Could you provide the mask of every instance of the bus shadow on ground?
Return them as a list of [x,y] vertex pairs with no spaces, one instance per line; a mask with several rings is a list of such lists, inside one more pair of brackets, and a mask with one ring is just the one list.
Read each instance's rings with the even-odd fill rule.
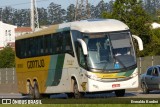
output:
[[[106,93],[100,94],[85,94],[83,98],[115,98],[116,96],[114,92],[110,93]],[[63,99],[67,98],[69,97],[65,94],[57,94],[55,95],[51,95],[50,98]],[[130,92],[126,92],[124,98],[126,97],[137,96],[135,93]]]

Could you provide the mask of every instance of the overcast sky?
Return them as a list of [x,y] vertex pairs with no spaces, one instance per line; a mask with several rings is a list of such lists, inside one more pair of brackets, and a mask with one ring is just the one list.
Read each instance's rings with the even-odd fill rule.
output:
[[[28,8],[30,8],[30,4],[31,0],[0,0],[0,8],[4,8],[6,6],[10,6],[17,9]],[[69,4],[75,4],[76,2],[76,0],[36,0],[37,2],[37,6],[40,7],[45,7],[45,8],[52,2],[57,3],[55,4],[59,4],[63,7],[62,8],[66,9]],[[89,2],[90,3],[94,5],[99,4],[97,3],[101,0],[88,0]],[[103,0],[106,2],[111,1],[109,0]]]

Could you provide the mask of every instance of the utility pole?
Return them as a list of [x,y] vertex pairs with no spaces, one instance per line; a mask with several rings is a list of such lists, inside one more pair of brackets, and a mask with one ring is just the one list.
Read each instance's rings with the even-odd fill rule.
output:
[[87,19],[91,17],[90,8],[89,7],[88,0],[76,0],[76,9],[75,13],[76,11],[75,16],[75,20],[80,20]]
[[39,29],[39,24],[38,17],[38,13],[36,4],[36,0],[31,0],[31,14],[30,12],[31,16],[30,14],[30,20],[31,24],[30,24],[33,32],[37,29]]

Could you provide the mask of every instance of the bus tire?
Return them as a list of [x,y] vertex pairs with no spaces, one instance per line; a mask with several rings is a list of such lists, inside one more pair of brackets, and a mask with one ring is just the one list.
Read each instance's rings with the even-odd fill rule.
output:
[[74,98],[78,99],[83,97],[83,94],[79,92],[78,85],[76,81],[74,80],[73,88]]
[[28,94],[21,93],[22,96],[26,96]]
[[37,99],[41,98],[41,94],[40,96],[38,84],[35,80],[34,87],[34,98]]
[[69,98],[73,98],[74,97],[74,93],[66,93],[68,97]]
[[123,97],[125,94],[125,89],[121,89],[123,90],[115,90],[115,95],[118,97]]
[[145,83],[142,83],[142,87],[141,85],[143,93],[145,94],[149,94],[149,91]]
[[42,98],[49,99],[50,98],[50,94],[41,94],[40,97]]
[[28,87],[28,93],[29,97],[33,99],[35,95],[34,94],[34,89],[29,81],[28,83],[27,81]]

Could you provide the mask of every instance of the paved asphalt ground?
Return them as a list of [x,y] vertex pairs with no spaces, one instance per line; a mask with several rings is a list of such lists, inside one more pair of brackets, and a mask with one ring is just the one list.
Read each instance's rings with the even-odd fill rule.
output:
[[[151,94],[144,94],[140,91],[136,92],[138,91],[134,92],[136,91],[127,91],[124,97],[121,98],[160,98],[160,91],[153,91],[149,93]],[[87,94],[86,93],[85,98],[112,98],[116,97],[114,93],[113,91],[113,93],[99,94]],[[21,94],[15,93],[0,93],[0,98],[21,98],[19,99],[23,98],[21,99],[26,98],[30,98],[27,96],[22,96]],[[67,95],[65,94],[58,94],[56,95],[51,95],[50,98],[55,98],[59,99],[64,98],[62,99],[67,98]]]

